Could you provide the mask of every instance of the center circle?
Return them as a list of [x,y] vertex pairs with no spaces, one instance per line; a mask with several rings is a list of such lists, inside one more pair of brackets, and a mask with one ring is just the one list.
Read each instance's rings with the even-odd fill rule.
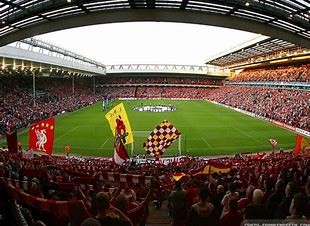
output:
[[161,105],[149,106],[145,106],[144,105],[140,106],[134,107],[134,110],[142,112],[171,112],[176,110],[176,107],[171,105]]

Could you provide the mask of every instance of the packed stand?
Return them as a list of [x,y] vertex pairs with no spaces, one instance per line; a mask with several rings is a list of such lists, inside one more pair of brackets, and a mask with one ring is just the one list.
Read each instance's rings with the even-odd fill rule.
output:
[[100,99],[99,97],[92,94],[91,90],[82,84],[80,84],[78,79],[75,80],[74,95],[72,91],[72,80],[67,78],[52,78],[36,77],[36,95],[35,106],[34,103],[32,85],[32,77],[23,75],[17,73],[17,74],[4,75],[0,76],[0,136],[5,134],[6,129],[19,129],[28,126],[33,123],[49,117],[49,116],[56,115],[66,112],[71,112],[89,105]]
[[122,225],[131,225],[144,222],[146,218],[148,204],[152,194],[150,187],[153,183],[152,177],[126,175],[120,176],[119,169],[114,163],[107,159],[99,159],[94,158],[90,159],[40,156],[36,155],[32,159],[27,155],[21,153],[12,155],[3,150],[0,154],[0,191],[1,189],[0,213],[3,218],[0,219],[0,225],[15,225],[16,221],[20,221],[27,217],[19,213],[21,209],[15,202],[16,201],[25,208],[29,210],[34,219],[43,221],[50,226],[66,226],[70,222],[72,226],[80,226],[83,220],[91,216],[95,217],[102,222],[114,222],[115,215],[108,215],[112,217],[105,220],[105,213],[110,212],[119,216],[127,223],[122,222]]
[[295,127],[310,131],[310,117],[309,119],[310,111],[310,92],[305,91],[281,89],[262,87],[254,87],[232,86],[224,86],[223,88],[217,89],[208,96],[209,100],[254,113],[260,116],[275,120],[286,124]]
[[130,87],[122,86],[118,87],[97,87],[95,92],[103,96],[108,99],[127,98],[133,98],[135,97],[136,87]]
[[220,79],[203,78],[191,77],[169,77],[165,76],[163,77],[157,76],[159,77],[114,77],[102,78],[98,78],[98,82],[101,84],[116,84],[114,85],[121,84],[145,84],[143,85],[150,84],[162,84],[169,85],[167,84],[174,85],[180,84],[193,85],[222,85],[224,80]]
[[[28,219],[23,212],[15,202],[14,197],[22,207],[28,209],[33,219],[37,221],[42,221],[49,225],[65,226],[69,222],[73,225],[80,225],[75,222],[96,222],[100,225],[133,225],[145,223],[147,212],[148,201],[155,199],[159,203],[167,199],[172,224],[176,226],[189,225],[206,225],[239,226],[242,221],[252,219],[278,219],[287,222],[293,222],[296,218],[309,222],[310,188],[310,159],[304,156],[296,156],[290,152],[271,153],[267,154],[241,155],[232,157],[209,159],[186,157],[156,161],[150,160],[140,164],[135,159],[121,166],[116,165],[108,159],[100,158],[80,158],[50,157],[37,156],[33,159],[24,158],[20,155],[11,155],[3,151],[0,155],[1,169],[0,174],[2,184],[7,183],[1,189],[7,188],[0,193],[6,198],[1,197],[0,210],[5,220],[14,220],[7,217],[11,214]],[[57,200],[59,205],[62,203],[66,205],[67,215],[63,216],[58,211],[59,206],[50,208],[45,205],[55,205],[55,203],[47,200]],[[229,168],[229,171],[204,171],[208,165]],[[31,197],[39,197],[45,201],[41,208],[38,200],[32,204],[30,196],[25,196],[21,190],[32,195]],[[182,177],[176,183],[172,178],[181,173]],[[84,208],[78,209],[79,204]],[[9,191],[9,195],[4,194]]]
[[190,177],[176,182],[172,192],[170,193],[169,198],[170,214],[172,218],[172,225],[187,226],[213,225],[230,226],[239,226],[243,222],[248,222],[253,219],[260,220],[265,223],[270,219],[278,219],[278,223],[292,223],[298,220],[303,223],[309,223],[310,215],[310,161],[299,156],[295,156],[291,153],[282,153],[246,156],[236,159],[231,158],[214,160],[211,162],[224,164],[231,166],[231,171],[225,174],[218,171],[207,175],[197,173]]
[[126,98],[139,98],[143,99],[156,98],[171,98],[202,99],[206,99],[208,95],[212,92],[213,88],[185,87],[131,87],[124,86],[120,87],[105,87],[98,89],[98,87],[96,92],[109,99]]
[[250,69],[246,69],[242,71],[239,75],[229,81],[236,82],[310,82],[310,63],[307,64],[297,65],[279,66],[266,68]]

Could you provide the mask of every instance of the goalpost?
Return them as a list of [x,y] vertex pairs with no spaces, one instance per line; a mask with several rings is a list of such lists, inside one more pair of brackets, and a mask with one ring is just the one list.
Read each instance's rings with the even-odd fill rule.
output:
[[[134,142],[130,144],[130,155],[132,156],[139,155],[143,155],[146,153],[143,147],[143,144],[147,139],[151,132],[152,131],[132,131],[134,140]],[[164,155],[182,155],[183,147],[184,146],[183,144],[182,135],[180,135],[178,139],[166,150]]]

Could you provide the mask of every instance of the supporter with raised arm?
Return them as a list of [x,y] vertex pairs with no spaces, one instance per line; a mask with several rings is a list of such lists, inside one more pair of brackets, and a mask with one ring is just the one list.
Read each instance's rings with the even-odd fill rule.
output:
[[111,206],[109,194],[104,192],[99,192],[98,194],[97,192],[95,199],[97,210],[98,211],[96,217],[97,220],[100,221],[102,226],[133,226],[133,225],[130,219],[123,213],[119,210]]
[[236,199],[230,199],[229,204],[229,208],[228,212],[225,213],[221,218],[220,225],[223,226],[240,226],[242,221],[243,221],[243,215],[241,211],[239,210],[238,209],[238,204]]
[[186,226],[211,226],[218,225],[219,223],[219,215],[214,205],[207,200],[211,197],[209,197],[209,193],[208,189],[204,186],[199,190],[198,197],[198,203],[193,205],[190,210],[188,216],[186,224]]
[[229,185],[229,189],[226,193],[222,200],[221,204],[223,205],[222,215],[220,216],[223,216],[227,211],[228,213],[229,205],[229,201],[230,199],[234,199],[238,200],[239,198],[239,193],[237,191],[237,186],[235,182],[231,182]]

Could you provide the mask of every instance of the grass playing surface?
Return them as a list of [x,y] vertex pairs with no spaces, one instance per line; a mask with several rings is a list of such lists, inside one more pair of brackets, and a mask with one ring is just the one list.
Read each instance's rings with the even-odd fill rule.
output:
[[[254,152],[272,150],[271,146],[268,141],[271,138],[276,139],[278,143],[277,149],[281,148],[286,149],[293,148],[295,141],[295,134],[271,124],[205,101],[181,101],[159,100],[140,100],[138,101],[123,101],[133,131],[146,131],[144,132],[138,132],[139,136],[134,137],[135,142],[133,154],[144,154],[142,146],[148,135],[160,122],[166,119],[174,125],[182,133],[181,142],[176,141],[170,148],[166,150],[166,155],[178,154],[178,148],[180,145],[182,154],[200,156],[221,155],[245,152]],[[70,144],[72,154],[90,156],[112,156],[113,152],[113,137],[107,121],[104,116],[107,111],[103,112],[101,108],[101,102],[97,104],[57,118],[55,126],[54,153],[65,153],[64,148],[66,144]],[[155,112],[142,112],[134,111],[132,107],[139,106],[142,102],[146,105],[167,104],[171,104],[176,106],[177,110],[173,112],[153,113]],[[28,132],[20,133],[18,138],[26,148],[28,144]],[[127,147],[128,153],[131,153],[131,147]],[[113,103],[114,107],[119,101]]]

